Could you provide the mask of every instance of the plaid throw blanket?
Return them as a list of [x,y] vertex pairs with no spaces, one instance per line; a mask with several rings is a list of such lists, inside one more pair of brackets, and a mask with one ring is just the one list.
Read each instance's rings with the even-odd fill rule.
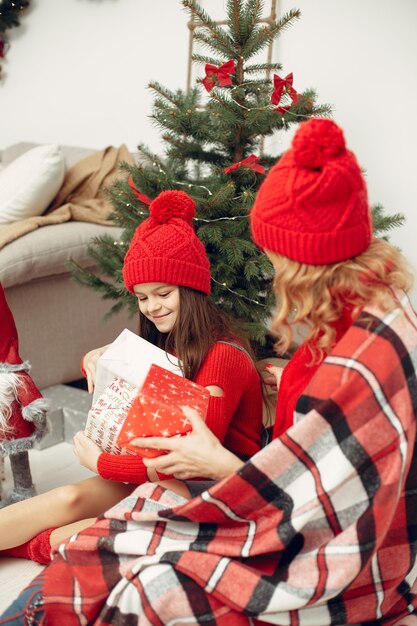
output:
[[189,502],[151,483],[138,487],[133,494],[108,512],[92,526],[61,546],[46,574],[44,593],[47,625],[106,624],[240,626],[262,622],[295,626],[321,626],[341,624],[404,625],[417,622],[417,456],[416,452],[417,358],[417,319],[408,305],[405,314],[397,309],[385,316],[371,308],[362,314],[323,363],[297,403],[295,425],[252,458],[241,470]]

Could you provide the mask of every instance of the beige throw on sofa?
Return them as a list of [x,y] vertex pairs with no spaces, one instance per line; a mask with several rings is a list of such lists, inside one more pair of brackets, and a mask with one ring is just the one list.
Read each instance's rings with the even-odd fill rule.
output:
[[83,159],[70,168],[66,174],[62,187],[52,204],[44,215],[32,217],[5,225],[0,228],[0,248],[20,237],[42,226],[61,223],[72,220],[106,225],[111,223],[108,218],[112,209],[111,204],[102,192],[103,188],[110,184],[120,174],[119,165],[122,160],[133,165],[133,158],[124,144],[117,148],[110,146]]

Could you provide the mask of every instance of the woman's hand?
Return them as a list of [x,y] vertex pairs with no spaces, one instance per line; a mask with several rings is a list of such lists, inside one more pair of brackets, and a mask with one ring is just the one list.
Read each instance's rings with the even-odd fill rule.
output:
[[100,348],[93,349],[86,354],[83,359],[83,367],[86,374],[88,387],[88,391],[90,394],[93,393],[95,383],[97,362],[98,360],[108,347],[107,345]]
[[189,435],[181,437],[172,437],[168,438],[158,437],[137,438],[131,441],[130,445],[137,446],[139,455],[141,446],[156,449],[167,450],[168,454],[153,458],[143,458],[145,466],[154,470],[173,475],[178,479],[186,480],[192,478],[211,478],[215,480],[220,480],[240,468],[244,463],[237,457],[223,447],[219,441],[206,425],[197,412],[189,407],[183,407],[183,413],[189,420],[193,428]]
[[271,364],[267,364],[264,370],[264,373],[262,377],[265,384],[269,386],[273,391],[277,392],[279,388],[280,383],[283,372],[284,367],[275,366]]
[[74,446],[73,450],[78,459],[80,464],[93,472],[97,473],[97,467],[98,459],[102,451],[91,439],[87,437],[83,431],[79,431],[74,435],[73,442]]

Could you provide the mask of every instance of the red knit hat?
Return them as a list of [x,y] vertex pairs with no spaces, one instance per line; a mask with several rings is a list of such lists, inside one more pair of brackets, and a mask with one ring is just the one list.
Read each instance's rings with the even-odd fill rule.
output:
[[18,335],[14,319],[5,297],[4,291],[2,286],[0,283],[0,367],[2,364],[13,365],[23,364],[18,351]]
[[372,237],[372,225],[366,187],[360,168],[353,153],[347,149],[342,130],[331,120],[314,118],[300,125],[293,139],[291,147],[270,171],[260,188],[251,215],[251,226],[253,239],[261,247],[302,263],[311,264],[330,264],[356,256],[368,248]]
[[150,217],[140,224],[136,231],[124,260],[123,273],[124,281],[128,290],[132,292],[134,285],[147,283],[158,282],[185,286],[210,294],[210,265],[204,246],[197,236],[192,225],[192,219],[195,214],[195,203],[185,192],[172,190],[161,192],[150,205]]

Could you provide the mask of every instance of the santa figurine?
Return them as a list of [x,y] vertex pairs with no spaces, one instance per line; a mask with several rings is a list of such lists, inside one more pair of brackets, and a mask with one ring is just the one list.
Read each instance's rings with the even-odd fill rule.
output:
[[30,367],[28,362],[23,362],[19,355],[18,346],[18,335],[14,319],[6,300],[2,285],[0,283],[0,471],[4,478],[4,457],[9,456],[14,485],[12,490],[6,499],[2,499],[2,487],[0,479],[0,508],[12,503],[31,497],[36,493],[32,480],[28,452],[33,446],[35,442],[40,441],[47,431],[47,402],[42,396],[28,372]]

